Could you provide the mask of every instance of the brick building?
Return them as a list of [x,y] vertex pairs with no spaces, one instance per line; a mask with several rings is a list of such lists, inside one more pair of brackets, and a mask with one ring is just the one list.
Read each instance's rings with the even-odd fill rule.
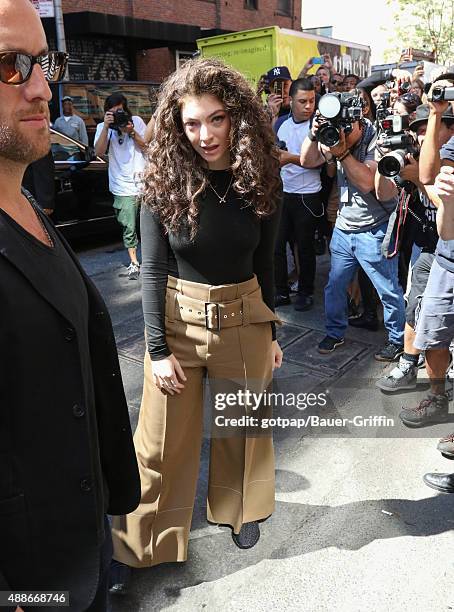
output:
[[[274,25],[292,29],[301,29],[301,0],[175,0],[171,2],[163,2],[155,0],[63,0],[64,23],[68,50],[71,57],[70,78],[77,80],[149,80],[158,82],[175,69],[179,62],[196,51],[196,39],[223,33]],[[50,44],[55,46],[55,28],[53,19],[43,19]]]

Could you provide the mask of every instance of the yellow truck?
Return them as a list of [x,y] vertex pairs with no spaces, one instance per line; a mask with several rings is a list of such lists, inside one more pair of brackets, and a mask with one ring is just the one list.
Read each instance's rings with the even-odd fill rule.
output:
[[[330,54],[334,69],[341,74],[355,73],[362,78],[370,74],[370,47],[354,43],[283,28],[276,26],[271,26],[265,28],[243,31],[201,39],[197,40],[198,49],[203,57],[219,57],[246,76],[250,83],[255,86],[261,75],[276,66],[288,66],[293,80],[297,77],[303,66],[310,57],[320,57],[326,53]],[[319,66],[315,65],[310,72],[314,72]]]

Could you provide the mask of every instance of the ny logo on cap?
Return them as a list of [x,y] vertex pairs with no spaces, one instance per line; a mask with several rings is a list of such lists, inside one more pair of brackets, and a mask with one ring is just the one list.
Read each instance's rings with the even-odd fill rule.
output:
[[273,71],[273,73],[275,76],[280,74],[280,68],[276,67],[278,68],[274,68]]

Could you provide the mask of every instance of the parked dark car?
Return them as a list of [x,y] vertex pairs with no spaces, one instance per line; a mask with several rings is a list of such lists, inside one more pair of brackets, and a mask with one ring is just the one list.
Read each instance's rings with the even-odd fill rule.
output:
[[68,137],[51,128],[51,149],[54,162],[55,192],[55,208],[52,218],[56,224],[68,238],[88,236],[101,233],[112,232],[119,232],[119,226],[115,218],[113,207],[113,196],[109,193],[108,182],[108,162],[95,154],[94,149]]
[[62,98],[68,96],[72,97],[74,113],[83,119],[85,123],[90,144],[92,144],[98,123],[102,122],[104,117],[104,103],[107,97],[115,92],[121,93],[128,99],[128,107],[134,115],[139,115],[147,124],[156,107],[159,84],[145,81],[62,81],[51,85],[53,96],[50,104],[51,120],[55,121],[57,117],[62,115]]

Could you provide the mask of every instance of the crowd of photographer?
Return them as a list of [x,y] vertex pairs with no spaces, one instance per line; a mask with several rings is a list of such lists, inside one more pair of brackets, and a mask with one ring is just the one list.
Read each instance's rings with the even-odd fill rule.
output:
[[[310,59],[292,83],[287,67],[275,67],[266,75],[269,89],[268,105],[281,155],[281,175],[284,191],[284,206],[275,257],[277,306],[291,303],[287,261],[294,259],[298,273],[298,289],[294,308],[300,311],[312,309],[316,267],[316,234],[323,231],[329,240],[331,263],[328,282],[325,288],[325,315],[326,335],[317,348],[321,354],[329,354],[343,344],[347,325],[378,330],[377,301],[381,302],[388,341],[375,355],[376,360],[398,364],[376,383],[382,391],[392,393],[416,388],[418,369],[425,361],[431,389],[416,407],[401,409],[400,419],[406,426],[417,427],[448,421],[447,373],[450,363],[450,346],[454,337],[454,217],[452,211],[454,193],[454,114],[450,103],[454,98],[454,72],[441,75],[433,84],[423,85],[420,67],[412,75],[398,69],[390,79],[371,77],[361,80],[354,75],[337,75],[328,55]],[[454,492],[454,474],[425,474],[424,481],[430,486],[444,492]],[[447,457],[454,458],[454,433],[439,441],[438,449]],[[358,285],[363,307],[361,316],[357,310]],[[313,76],[307,72],[319,62],[320,66]]]

